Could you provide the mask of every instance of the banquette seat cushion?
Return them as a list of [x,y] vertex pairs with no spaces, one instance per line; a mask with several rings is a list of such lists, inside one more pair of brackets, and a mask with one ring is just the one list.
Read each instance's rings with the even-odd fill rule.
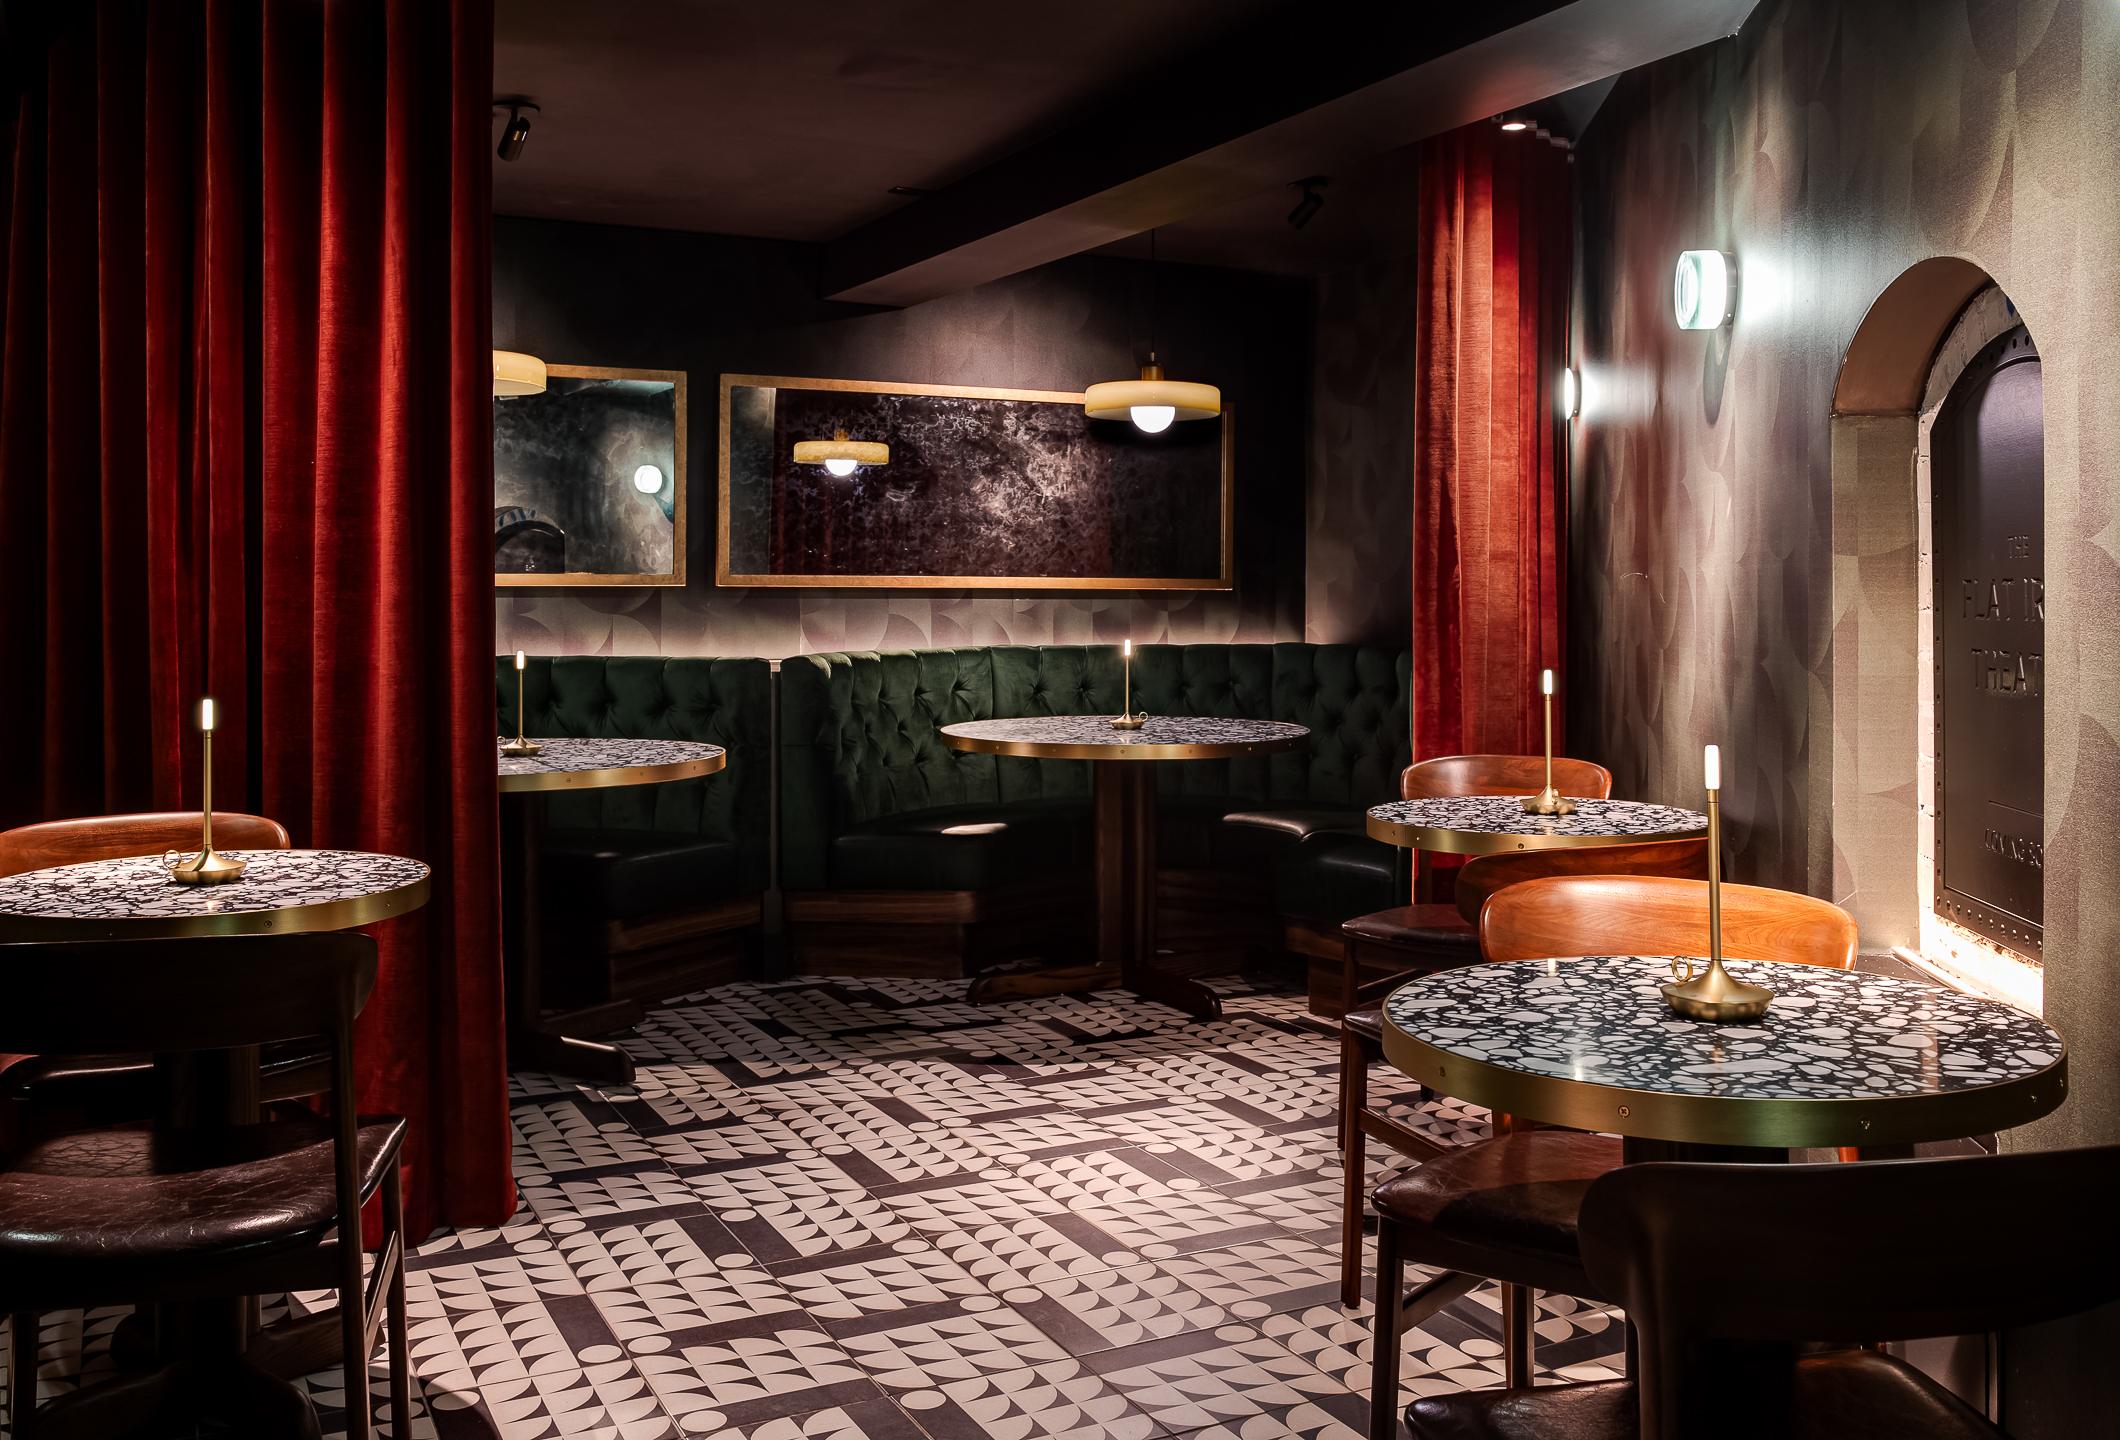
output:
[[[549,905],[606,919],[625,920],[767,889],[770,864],[770,663],[762,659],[567,656],[530,658],[522,680],[528,735],[682,740],[718,744],[729,752],[724,770],[713,775],[668,783],[551,792],[541,861]],[[516,682],[512,656],[497,658],[500,733],[515,733]]]
[[[1116,647],[1055,645],[806,655],[783,662],[781,673],[781,882],[787,890],[898,888],[978,889],[1089,861],[1090,767],[1086,762],[969,754],[950,749],[938,728],[959,721],[1018,715],[1116,713],[1122,705],[1122,670]],[[1390,903],[1395,852],[1361,833],[1365,808],[1392,798],[1407,757],[1408,654],[1364,647],[1286,643],[1138,647],[1133,676],[1133,705],[1149,713],[1277,719],[1305,724],[1313,734],[1307,747],[1275,754],[1157,765],[1160,861],[1167,867],[1258,870],[1302,913],[1337,921]]]

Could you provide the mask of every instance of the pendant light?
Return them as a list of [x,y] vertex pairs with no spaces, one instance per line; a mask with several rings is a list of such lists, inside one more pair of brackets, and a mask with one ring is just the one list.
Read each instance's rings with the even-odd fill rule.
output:
[[1085,414],[1092,419],[1128,419],[1144,433],[1161,433],[1175,421],[1215,418],[1222,412],[1219,388],[1207,384],[1166,379],[1154,348],[1156,281],[1156,231],[1150,230],[1150,354],[1137,379],[1093,383],[1085,393]]
[[793,448],[793,459],[796,464],[821,464],[829,475],[839,478],[851,476],[860,465],[881,466],[889,463],[889,448],[885,443],[850,440],[843,429],[839,429],[831,441],[815,440],[797,442]]
[[547,388],[547,367],[545,362],[535,356],[524,353],[496,349],[492,351],[493,395],[497,397],[510,397],[543,393]]

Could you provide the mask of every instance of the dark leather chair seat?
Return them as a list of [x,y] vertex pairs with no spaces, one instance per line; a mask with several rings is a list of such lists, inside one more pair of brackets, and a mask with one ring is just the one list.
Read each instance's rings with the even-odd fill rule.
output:
[[[244,1261],[317,1246],[336,1226],[332,1134],[327,1124],[305,1114],[219,1132],[161,1131],[142,1125],[71,1132],[29,1145],[0,1176],[0,1275],[5,1275],[9,1305],[39,1309],[47,1292],[72,1296],[72,1304],[117,1302],[139,1293],[148,1274],[159,1287],[194,1267],[211,1273]],[[362,1123],[358,1147],[361,1191],[369,1194],[395,1161],[406,1127],[402,1118]],[[330,1283],[329,1252],[317,1251],[326,1258],[321,1283]]]
[[1477,958],[1477,932],[1453,904],[1424,904],[1398,906],[1361,915],[1344,923],[1343,933],[1366,942],[1411,947],[1448,946],[1463,948],[1470,952],[1469,958]]
[[1593,1181],[1624,1162],[1619,1139],[1558,1129],[1512,1133],[1447,1151],[1386,1182],[1374,1192],[1376,1211],[1405,1225],[1401,1243],[1405,1260],[1484,1276],[1491,1279],[1584,1298],[1600,1299],[1582,1267],[1577,1226],[1582,1199]]
[[583,911],[603,919],[630,920],[718,898],[743,889],[736,842],[705,839],[694,833],[615,829],[556,829],[544,836],[539,859],[542,887],[549,904],[561,909]]
[[1381,1044],[1383,1025],[1383,1017],[1381,1009],[1363,1009],[1348,1012],[1342,1018],[1342,1025],[1348,1030],[1375,1044]]
[[[1773,1435],[1791,1440],[1997,1440],[2003,1434],[1957,1397],[1905,1362],[1877,1352],[1850,1350],[1804,1356],[1796,1362],[1789,1415],[1775,1415],[1767,1431],[1746,1427],[1734,1408],[1729,1436]],[[1407,1427],[1418,1440],[1635,1440],[1640,1433],[1633,1385],[1613,1381],[1511,1390],[1478,1390],[1430,1397],[1414,1402],[1406,1412]],[[1745,1404],[1742,1395],[1731,1396],[1732,1407]]]
[[1640,1431],[1634,1385],[1625,1381],[1546,1385],[1530,1389],[1485,1389],[1425,1397],[1407,1407],[1406,1429],[1418,1440],[1638,1440]]
[[953,806],[896,814],[852,827],[832,840],[831,881],[836,888],[982,890],[1011,883],[1052,878],[1087,866],[1090,856],[1088,809],[1080,800],[1039,800],[1012,803]]

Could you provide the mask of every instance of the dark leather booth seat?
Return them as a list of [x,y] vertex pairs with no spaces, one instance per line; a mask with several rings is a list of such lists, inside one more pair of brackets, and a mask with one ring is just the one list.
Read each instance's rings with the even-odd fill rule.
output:
[[[566,656],[530,658],[524,677],[525,730],[531,735],[673,739],[717,744],[729,752],[722,772],[670,783],[555,792],[531,800],[548,808],[539,864],[550,942],[547,946],[547,988],[569,1005],[661,999],[698,986],[755,973],[760,957],[762,900],[770,879],[771,671],[764,659]],[[516,687],[512,656],[496,657],[500,734],[514,734]]]
[[[926,651],[806,655],[782,662],[780,681],[780,868],[792,962],[801,969],[955,975],[1012,957],[1078,958],[1090,920],[1090,767],[1087,763],[964,754],[946,746],[938,727],[959,721],[1011,715],[1113,713],[1121,706],[1121,666],[1115,646],[1000,646]],[[1392,903],[1399,853],[1363,834],[1364,810],[1392,798],[1407,757],[1409,655],[1365,647],[1292,644],[1139,646],[1134,667],[1135,707],[1149,712],[1292,720],[1313,731],[1307,748],[1268,756],[1158,764],[1158,842],[1165,934],[1215,933],[1223,943],[1285,945],[1338,961],[1340,921]],[[904,945],[890,943],[891,924],[904,927]]]

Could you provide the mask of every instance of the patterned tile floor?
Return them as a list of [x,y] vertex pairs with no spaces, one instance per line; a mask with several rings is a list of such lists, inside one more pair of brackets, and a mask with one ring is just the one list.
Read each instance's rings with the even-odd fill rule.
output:
[[[411,1262],[411,1340],[420,1436],[912,1440],[1350,1439],[1363,1432],[1368,1378],[1368,1307],[1349,1312],[1336,1302],[1338,1166],[1333,1134],[1337,1040],[1294,996],[1226,983],[1226,1017],[1209,1024],[1122,994],[967,1007],[960,982],[807,980],[727,986],[655,1012],[627,1044],[641,1064],[635,1089],[604,1092],[518,1074],[513,1105],[522,1209],[504,1228],[435,1236]],[[1483,1288],[1409,1336],[1401,1380],[1405,1395],[1499,1384],[1496,1297]],[[1556,1296],[1542,1303],[1539,1361],[1545,1375],[1600,1379],[1616,1373],[1621,1333],[1612,1315]],[[117,1311],[48,1315],[40,1340],[40,1392],[47,1398],[102,1370]],[[1400,1100],[1438,1133],[1458,1139],[1485,1134],[1485,1115],[1443,1102],[1415,1108],[1409,1085]],[[328,1434],[343,1433],[343,1391],[335,1370],[307,1380]],[[269,1302],[267,1318],[323,1302],[299,1295]]]

